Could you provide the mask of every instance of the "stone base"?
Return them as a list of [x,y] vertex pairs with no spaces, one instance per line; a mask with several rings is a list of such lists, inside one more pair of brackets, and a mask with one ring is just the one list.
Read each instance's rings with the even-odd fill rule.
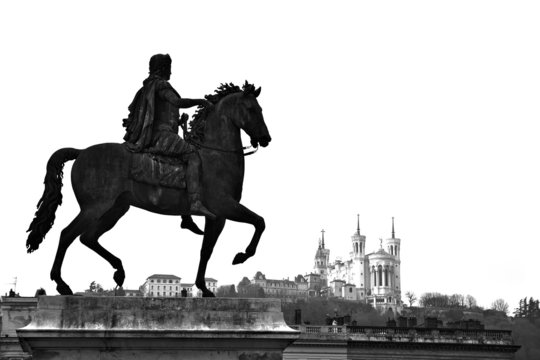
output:
[[38,309],[32,323],[17,331],[24,349],[36,359],[75,359],[79,360],[96,359],[134,360],[141,359],[211,359],[274,360],[282,359],[283,350],[299,336],[298,332],[288,327],[284,322],[280,301],[275,299],[202,298],[151,298],[47,296],[39,298]]
[[0,360],[20,360],[29,359],[30,355],[23,350],[17,336],[16,330],[27,325],[32,321],[37,305],[37,299],[34,297],[2,297],[0,303],[0,325]]

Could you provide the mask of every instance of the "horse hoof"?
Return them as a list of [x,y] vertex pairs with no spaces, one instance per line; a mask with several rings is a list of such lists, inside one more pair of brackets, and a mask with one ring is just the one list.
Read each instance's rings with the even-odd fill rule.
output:
[[202,297],[215,297],[214,293],[213,293],[210,291],[205,291],[207,292],[203,292]]
[[119,287],[122,287],[125,277],[125,273],[123,269],[119,269],[114,273],[113,278],[114,280]]
[[234,265],[243,263],[250,257],[243,253],[237,253],[233,260],[232,264]]
[[59,294],[62,295],[73,295],[73,293],[69,286],[66,284],[61,284],[56,287],[56,288]]

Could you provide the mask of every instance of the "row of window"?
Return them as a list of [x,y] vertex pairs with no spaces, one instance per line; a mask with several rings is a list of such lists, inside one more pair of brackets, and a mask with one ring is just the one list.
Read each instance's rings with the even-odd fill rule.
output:
[[[169,290],[171,291],[173,290],[173,286],[169,286]],[[178,291],[179,289],[179,287],[177,286],[175,286],[175,290]],[[154,289],[154,285],[151,285],[150,288],[152,290]],[[158,284],[157,286],[157,290],[160,290],[160,286]],[[163,288],[163,290],[167,290],[166,287],[166,285],[164,285]]]
[[154,295],[154,292],[150,292],[150,296],[154,296],[173,297],[178,297],[182,296],[178,293],[169,292],[167,295],[167,292],[156,292]]
[[272,287],[290,288],[296,288],[297,286],[290,284],[281,285],[281,287],[279,283],[267,283],[267,286]]
[[[166,282],[171,283],[179,283],[179,280],[174,280],[174,281],[170,279],[169,280],[165,279],[163,279],[163,283],[168,283]],[[162,281],[161,279],[157,279],[156,281],[157,283],[161,283]],[[150,282],[153,283],[154,283],[154,279],[151,279]]]

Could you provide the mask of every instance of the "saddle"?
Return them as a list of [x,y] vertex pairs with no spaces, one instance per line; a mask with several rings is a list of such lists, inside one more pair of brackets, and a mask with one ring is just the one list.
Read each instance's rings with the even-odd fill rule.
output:
[[132,154],[129,174],[129,178],[135,181],[151,185],[157,185],[170,188],[179,189],[186,189],[186,174],[187,162],[182,159],[165,156],[146,152]]

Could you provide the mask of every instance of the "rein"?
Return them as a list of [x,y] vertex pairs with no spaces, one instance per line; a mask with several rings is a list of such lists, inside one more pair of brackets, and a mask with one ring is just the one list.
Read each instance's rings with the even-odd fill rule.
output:
[[[205,149],[218,151],[228,153],[242,154],[244,156],[248,156],[253,154],[257,152],[258,151],[258,147],[257,145],[254,149],[252,145],[248,146],[244,146],[241,150],[232,150],[222,149],[206,145],[196,142],[192,140],[187,140],[187,142],[199,148],[203,148]],[[251,150],[247,152],[243,152],[246,150],[250,149],[252,148],[255,150]]]

